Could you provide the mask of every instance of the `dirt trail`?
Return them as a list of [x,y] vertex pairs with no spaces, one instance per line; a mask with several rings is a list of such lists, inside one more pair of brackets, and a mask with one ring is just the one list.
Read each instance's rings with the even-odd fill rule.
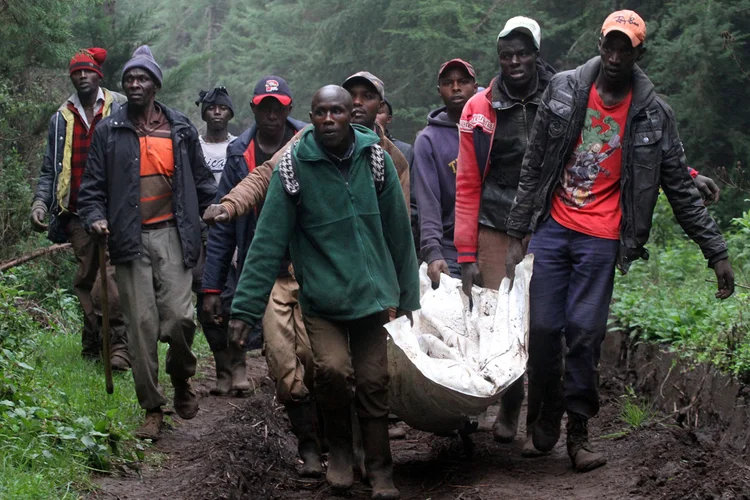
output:
[[[459,500],[484,500],[504,498],[556,499],[750,499],[750,466],[716,446],[709,435],[672,425],[670,418],[619,438],[594,439],[594,445],[608,457],[608,466],[586,474],[577,474],[571,468],[563,441],[546,457],[527,459],[520,456],[521,440],[511,445],[495,444],[489,431],[494,414],[491,410],[480,423],[480,431],[472,436],[475,447],[473,459],[466,459],[460,439],[442,438],[408,428],[406,440],[392,442],[395,462],[395,479],[404,499]],[[245,399],[208,397],[212,367],[202,366],[207,378],[199,384],[203,397],[198,417],[188,422],[175,417],[175,426],[152,448],[167,457],[159,467],[146,467],[139,471],[126,470],[98,479],[99,489],[88,498],[129,500],[138,499],[336,499],[323,481],[299,480],[295,473],[295,444],[282,407],[275,406],[263,358],[251,357],[248,372],[258,389]],[[603,390],[603,403],[600,416],[591,422],[592,436],[604,436],[622,431],[627,427],[618,418],[620,411],[617,398],[624,390],[616,381],[607,381]],[[359,482],[345,498],[357,500],[370,498],[368,489]]]

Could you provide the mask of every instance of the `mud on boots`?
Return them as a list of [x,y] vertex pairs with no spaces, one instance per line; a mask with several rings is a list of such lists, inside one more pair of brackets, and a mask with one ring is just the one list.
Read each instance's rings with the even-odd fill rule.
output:
[[[326,479],[336,489],[346,489],[353,483],[351,407],[352,403],[361,419],[376,419],[362,431],[368,472],[375,487],[375,498],[394,498],[397,494],[391,483],[391,462],[387,428],[388,402],[387,333],[384,326],[389,320],[388,308],[396,307],[398,317],[419,309],[419,281],[416,257],[405,197],[392,158],[379,144],[380,139],[371,129],[351,123],[354,106],[351,94],[341,87],[330,85],[318,90],[312,100],[310,114],[313,127],[303,131],[294,145],[285,152],[273,173],[247,261],[253,262],[252,273],[245,266],[233,300],[229,329],[231,342],[242,346],[250,328],[262,317],[279,268],[288,246],[295,271],[315,269],[300,285],[300,308],[313,353],[316,402],[321,406],[330,458]],[[382,93],[382,83],[367,73],[349,79],[374,87],[364,92],[369,102]],[[316,231],[304,231],[301,221],[321,229]],[[372,210],[379,210],[378,224],[372,224]],[[372,310],[375,303],[383,310]]]
[[566,426],[567,436],[567,448],[568,454],[576,471],[581,472],[587,472],[605,465],[607,462],[606,458],[600,453],[594,451],[588,439],[588,418],[573,412],[568,412],[568,421]]
[[309,401],[301,403],[289,403],[285,404],[288,416],[294,433],[298,441],[297,449],[302,465],[298,470],[299,476],[313,478],[320,477],[323,472],[319,438],[319,426],[317,411],[315,403]]

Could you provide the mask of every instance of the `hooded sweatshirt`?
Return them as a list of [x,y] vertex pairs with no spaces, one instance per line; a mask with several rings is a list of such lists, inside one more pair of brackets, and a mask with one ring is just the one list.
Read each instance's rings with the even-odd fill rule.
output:
[[457,253],[454,241],[456,182],[456,166],[459,149],[459,138],[458,125],[449,119],[445,105],[429,113],[428,124],[418,136],[414,145],[414,178],[421,236],[421,256],[428,264],[436,260],[442,259],[457,260]]

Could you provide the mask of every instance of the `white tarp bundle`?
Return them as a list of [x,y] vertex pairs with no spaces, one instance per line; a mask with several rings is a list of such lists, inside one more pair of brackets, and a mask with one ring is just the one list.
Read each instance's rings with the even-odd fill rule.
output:
[[433,291],[424,265],[420,268],[421,291],[421,310],[415,313],[413,326],[403,317],[387,324],[390,383],[389,396],[391,410],[410,426],[424,431],[440,433],[462,428],[470,416],[476,416],[498,401],[504,391],[525,372],[528,355],[527,348],[529,317],[529,285],[533,264],[533,255],[529,255],[517,266],[515,281],[511,290],[509,279],[504,279],[498,291],[476,287],[472,291],[473,309],[469,311],[469,299],[461,292],[461,281],[442,274],[439,288]]

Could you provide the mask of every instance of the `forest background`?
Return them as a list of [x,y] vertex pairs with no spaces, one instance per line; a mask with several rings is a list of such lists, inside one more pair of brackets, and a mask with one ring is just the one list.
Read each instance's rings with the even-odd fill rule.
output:
[[[521,14],[537,18],[542,28],[541,56],[558,70],[571,69],[597,54],[598,29],[608,13],[621,7],[637,10],[648,23],[647,53],[641,65],[675,110],[690,163],[704,173],[718,177],[717,167],[728,166],[732,184],[740,184],[750,152],[750,137],[747,133],[750,116],[750,54],[745,43],[750,29],[750,0],[684,0],[679,2],[598,0],[496,0],[447,2],[438,0],[199,0],[0,0],[0,214],[1,260],[17,253],[25,245],[29,229],[27,214],[42,155],[49,116],[73,90],[67,75],[67,62],[77,47],[104,46],[110,53],[104,66],[106,87],[119,91],[122,66],[136,46],[147,42],[167,75],[159,99],[187,113],[200,129],[204,125],[194,104],[198,90],[226,85],[238,111],[230,125],[235,135],[252,123],[249,101],[255,82],[265,74],[278,74],[288,81],[295,95],[294,116],[306,120],[310,97],[322,84],[342,82],[348,74],[367,69],[382,78],[394,111],[393,135],[411,143],[424,124],[427,113],[440,104],[436,90],[436,70],[443,61],[459,56],[474,64],[480,85],[487,85],[498,71],[495,36],[509,17]],[[746,195],[726,184],[722,201],[713,211],[724,228],[742,212]]]
[[[558,70],[570,69],[597,55],[598,30],[607,14],[622,7],[637,10],[648,23],[647,54],[640,64],[675,110],[690,165],[717,180],[722,189],[721,202],[709,209],[725,231],[739,287],[735,296],[721,303],[712,297],[716,286],[696,245],[685,238],[663,198],[657,206],[649,247],[651,260],[635,264],[627,276],[617,278],[610,325],[630,332],[634,340],[654,341],[697,362],[705,361],[750,383],[750,293],[750,212],[750,175],[744,167],[750,159],[750,48],[750,0],[633,0],[483,0],[95,0],[0,0],[0,262],[49,244],[43,235],[32,233],[28,216],[45,146],[49,117],[73,91],[66,69],[76,49],[98,45],[110,51],[104,67],[106,88],[120,90],[121,68],[137,45],[148,43],[166,75],[159,99],[187,114],[201,131],[204,127],[194,102],[199,90],[225,84],[234,100],[236,115],[230,126],[235,135],[252,123],[249,102],[256,80],[269,73],[287,79],[295,96],[294,116],[306,120],[311,95],[323,84],[339,83],[355,71],[368,70],[382,78],[395,115],[392,134],[409,143],[425,124],[427,112],[441,104],[436,89],[437,68],[446,60],[460,56],[474,64],[483,87],[498,73],[495,38],[509,16],[526,15],[537,19],[542,28],[541,56]],[[70,286],[75,265],[72,255],[64,252],[0,273],[0,476],[0,498],[70,498],[91,488],[90,471],[111,469],[113,461],[142,461],[144,447],[131,436],[141,417],[129,375],[116,377],[116,398],[102,398],[100,369],[79,359],[81,316]],[[200,334],[194,346],[199,353],[209,350]]]

